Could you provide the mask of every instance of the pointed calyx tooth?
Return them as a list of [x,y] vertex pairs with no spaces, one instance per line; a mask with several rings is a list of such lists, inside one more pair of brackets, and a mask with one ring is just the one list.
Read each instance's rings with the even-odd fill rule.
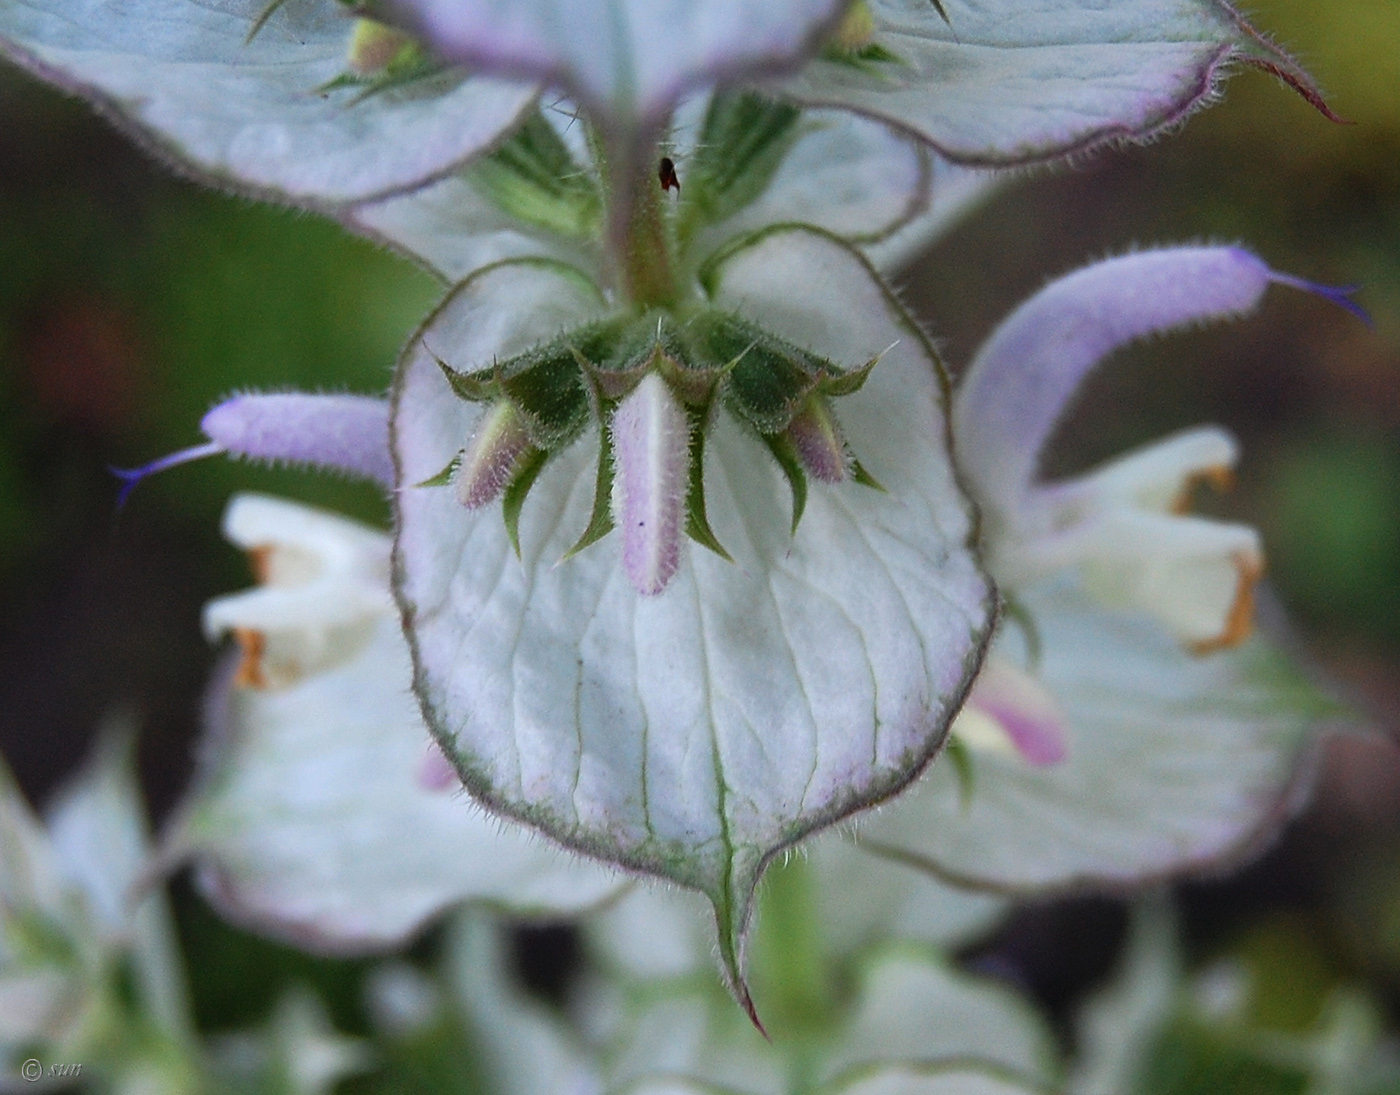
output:
[[690,431],[687,415],[663,379],[655,372],[648,373],[616,408],[611,423],[615,470],[612,497],[613,516],[622,533],[622,555],[624,570],[635,589],[644,596],[661,593],[679,566],[689,475]]
[[718,364],[724,374],[722,394],[727,407],[763,434],[782,432],[820,380],[827,363],[736,315],[709,310],[693,318],[687,328],[698,357]]
[[880,356],[848,370],[730,313],[705,308],[679,316],[651,308],[582,325],[514,357],[465,373],[434,357],[457,398],[487,405],[467,446],[450,465],[420,486],[455,484],[461,502],[472,509],[501,496],[507,530],[518,551],[517,526],[526,495],[548,461],[595,422],[602,431],[594,505],[586,528],[566,557],[579,553],[622,523],[624,565],[634,586],[646,594],[661,592],[679,565],[681,536],[687,536],[725,559],[731,558],[707,522],[703,482],[705,436],[718,402],[758,433],[777,461],[793,492],[793,531],[805,505],[807,474],[827,482],[854,481],[878,487],[849,452],[829,401],[859,390]]
[[579,436],[590,419],[589,393],[575,350],[566,339],[557,339],[503,362],[497,362],[486,368],[466,373],[458,372],[434,355],[455,394],[467,402],[494,402],[504,397],[514,404],[533,443],[539,448],[552,451],[563,448]]
[[577,363],[589,378],[604,401],[613,401],[626,397],[654,365],[658,355],[675,354],[678,350],[674,323],[666,313],[646,313],[639,317],[633,316],[614,321],[591,325],[569,336],[570,347]]
[[495,499],[515,478],[520,469],[537,450],[533,444],[522,413],[508,400],[501,400],[489,407],[481,417],[458,462],[455,484],[458,500],[468,508],[477,508]]
[[788,424],[785,435],[791,441],[806,472],[821,481],[837,484],[847,477],[849,457],[847,446],[838,422],[827,399],[815,395],[808,398],[807,402]]

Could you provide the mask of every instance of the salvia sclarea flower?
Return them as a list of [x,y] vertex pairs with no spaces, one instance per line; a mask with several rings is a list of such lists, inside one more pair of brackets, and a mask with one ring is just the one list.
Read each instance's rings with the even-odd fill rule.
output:
[[[153,146],[212,182],[327,212],[461,280],[415,335],[400,362],[390,409],[357,396],[240,396],[205,418],[210,451],[336,467],[392,485],[397,517],[391,579],[413,663],[412,685],[439,745],[479,801],[580,851],[703,890],[716,908],[722,958],[736,984],[755,885],[767,861],[804,835],[904,790],[942,745],[990,641],[997,596],[976,552],[973,515],[950,463],[943,374],[931,346],[855,244],[893,242],[924,219],[934,151],[969,164],[1039,163],[1112,141],[1147,138],[1209,100],[1230,61],[1260,64],[1311,95],[1306,76],[1219,0],[1062,0],[1028,10],[1015,0],[973,6],[909,0],[656,3],[651,0],[384,0],[370,22],[331,0],[166,0],[148,5],[40,0],[0,11],[0,33],[10,57],[107,107]],[[1056,708],[1014,720],[1035,684],[1005,658],[974,699],[983,745],[1006,727],[1019,757],[1056,759]],[[352,625],[319,624],[305,669],[333,663],[364,638]],[[567,97],[579,123],[567,126],[537,107],[540,92]],[[282,642],[250,623],[244,639],[282,666]],[[372,612],[376,597],[334,612]],[[817,162],[817,190],[799,168]]]
[[[1251,593],[1263,562],[1253,530],[1177,512],[1192,481],[1219,476],[1235,461],[1233,443],[1219,430],[1192,431],[1067,483],[1037,483],[1038,453],[1083,376],[1115,346],[1153,332],[1249,312],[1272,282],[1296,284],[1237,247],[1152,250],[1104,261],[1053,283],[1011,315],[980,352],[952,400],[965,479],[984,512],[981,547],[1009,605],[984,667],[952,727],[951,754],[861,823],[857,837],[835,832],[805,844],[823,894],[882,894],[863,919],[840,906],[820,914],[852,943],[889,933],[923,936],[929,923],[988,916],[995,906],[959,905],[919,872],[963,884],[1021,893],[1081,884],[1118,885],[1243,856],[1285,816],[1303,776],[1313,724],[1335,713],[1264,640],[1248,637]],[[329,948],[402,938],[435,910],[466,899],[529,908],[472,875],[498,870],[543,894],[535,911],[580,909],[622,883],[579,870],[572,878],[543,846],[526,859],[515,833],[450,811],[454,771],[430,750],[419,707],[408,697],[414,666],[388,603],[389,537],[269,500],[245,498],[230,508],[229,534],[262,561],[283,554],[302,561],[256,593],[214,601],[206,619],[211,631],[239,634],[248,662],[244,682],[281,678],[283,690],[237,691],[229,700],[235,725],[169,845],[198,859],[213,894],[235,916]],[[531,622],[531,598],[544,588],[553,629],[619,644],[684,589],[683,611],[697,600],[685,568],[661,596],[642,597],[624,578],[615,557],[573,575],[604,591],[576,606],[557,575],[589,554],[559,565],[555,553],[533,551],[529,507],[520,521],[520,561],[498,517],[488,523],[439,487],[400,490],[401,512],[419,505],[461,522],[449,588],[471,588],[466,557],[482,553],[493,596],[473,595],[494,625],[456,638],[464,664],[501,666],[457,687],[482,689],[480,708],[522,662],[536,695],[519,688],[494,725],[518,733],[549,728],[519,713],[551,698],[549,635]],[[891,547],[866,531],[856,591],[918,580],[912,537]],[[596,497],[585,453],[552,502],[545,528],[565,547],[569,506],[585,521]],[[412,816],[423,847],[474,847],[473,864],[432,854],[406,874],[391,818]],[[782,681],[770,658],[756,668],[727,660],[694,677],[730,697],[750,671]],[[811,628],[789,630],[787,657],[812,658],[830,650],[830,635]],[[661,669],[707,646],[705,630],[671,630]],[[787,512],[774,504],[737,526],[791,539]],[[747,596],[745,622],[760,604],[737,565],[697,556]],[[782,789],[772,766],[746,759],[732,777]],[[300,801],[306,775],[341,763],[310,810]],[[773,470],[768,481],[745,479],[747,490],[775,504],[784,478]],[[424,469],[448,457],[462,431],[444,430]],[[484,644],[529,624],[517,648],[492,654]],[[429,352],[414,348],[425,383],[443,379]],[[857,436],[874,440],[899,424],[888,413]],[[858,493],[882,504],[895,489],[910,507],[916,486]],[[565,690],[560,719],[577,718],[574,695]],[[273,650],[298,669],[289,675],[267,661]],[[347,908],[380,926],[346,927]],[[459,414],[463,402],[443,395],[435,405]],[[334,851],[348,830],[360,834],[357,844]],[[893,650],[872,648],[868,672]],[[833,659],[826,673],[851,672]]]

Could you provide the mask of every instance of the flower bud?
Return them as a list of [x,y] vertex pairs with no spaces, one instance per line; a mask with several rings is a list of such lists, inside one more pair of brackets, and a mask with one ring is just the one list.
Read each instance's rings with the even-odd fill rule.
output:
[[356,20],[352,33],[347,58],[347,66],[354,75],[363,78],[376,76],[383,72],[399,57],[406,47],[411,47],[413,40],[400,31],[370,19],[361,18]]
[[679,566],[684,510],[688,484],[690,434],[687,416],[666,383],[655,373],[649,373],[617,407],[611,425],[615,464],[612,501],[614,521],[621,528],[623,565],[630,581],[640,594],[653,595],[662,591]]
[[465,507],[475,509],[493,500],[509,485],[533,447],[522,413],[508,400],[500,400],[489,407],[479,420],[476,429],[461,455],[456,476],[457,497]]
[[850,53],[857,53],[872,43],[875,29],[874,19],[866,0],[855,0],[832,35],[831,45]]
[[830,483],[840,483],[847,476],[848,450],[838,422],[828,402],[824,399],[814,396],[809,399],[788,424],[786,435],[793,444],[805,470],[816,479]]

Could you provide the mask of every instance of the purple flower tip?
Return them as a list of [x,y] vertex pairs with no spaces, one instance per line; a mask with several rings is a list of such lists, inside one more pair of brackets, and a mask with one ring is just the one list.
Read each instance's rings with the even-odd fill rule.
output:
[[388,441],[388,403],[382,398],[358,395],[287,392],[279,393],[250,393],[234,396],[208,411],[200,425],[205,434],[230,454],[270,464],[285,463],[337,471],[392,487],[394,474]]
[[1374,323],[1369,315],[1361,306],[1350,298],[1364,286],[1356,285],[1335,287],[1313,282],[1293,276],[1271,271],[1270,278],[1276,283],[1311,293],[1329,300],[1345,309],[1362,321],[1369,328],[1374,329]]
[[122,482],[116,505],[119,510],[123,507],[128,497],[138,484],[149,476],[179,465],[223,453],[224,449],[220,444],[209,442],[172,453],[135,469],[123,469],[109,466],[109,471]]

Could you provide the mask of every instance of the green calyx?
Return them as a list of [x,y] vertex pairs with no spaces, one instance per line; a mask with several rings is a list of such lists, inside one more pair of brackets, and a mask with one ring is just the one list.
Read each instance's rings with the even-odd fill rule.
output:
[[[729,559],[707,520],[704,490],[704,453],[708,432],[721,407],[762,440],[789,484],[793,499],[792,527],[795,534],[807,497],[809,474],[830,483],[845,478],[879,488],[845,449],[830,402],[859,390],[878,358],[849,370],[793,344],[736,315],[711,308],[697,308],[682,318],[658,308],[614,317],[577,327],[520,355],[468,373],[434,357],[455,394],[462,400],[487,405],[486,424],[509,423],[512,432],[500,428],[501,453],[479,452],[484,434],[473,437],[444,470],[419,486],[443,486],[456,481],[460,495],[472,505],[500,493],[506,526],[518,553],[518,522],[527,494],[551,459],[577,440],[591,424],[601,436],[595,494],[590,520],[566,558],[597,542],[613,529],[612,496],[618,458],[611,433],[612,414],[647,374],[658,374],[684,412],[689,432],[685,532],[692,540]],[[815,415],[828,422],[840,454],[816,458],[801,426]],[[490,490],[458,481],[476,467],[493,468]]]

